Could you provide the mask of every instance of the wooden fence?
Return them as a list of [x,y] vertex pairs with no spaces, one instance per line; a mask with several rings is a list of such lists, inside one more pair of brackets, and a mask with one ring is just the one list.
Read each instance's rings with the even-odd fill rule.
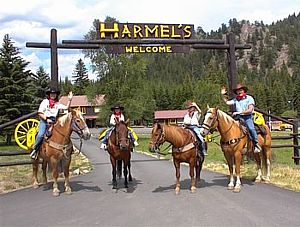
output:
[[[272,145],[272,148],[283,148],[288,147],[293,148],[293,154],[292,158],[294,159],[294,163],[299,166],[299,147],[300,149],[299,142],[299,135],[300,135],[298,131],[299,124],[297,118],[292,121],[267,113],[261,110],[256,108],[255,110],[265,115],[289,124],[293,125],[293,130],[291,134],[286,136],[273,136],[271,141],[276,140],[283,140],[292,139],[292,144],[277,144]],[[30,117],[35,116],[37,112],[35,112],[19,118],[7,123],[0,125],[0,131],[4,128],[18,123]],[[23,165],[32,164],[32,160],[17,160],[19,161],[0,162],[0,167],[5,166]],[[3,156],[12,156],[25,155],[29,155],[27,151],[0,151],[0,157]]]

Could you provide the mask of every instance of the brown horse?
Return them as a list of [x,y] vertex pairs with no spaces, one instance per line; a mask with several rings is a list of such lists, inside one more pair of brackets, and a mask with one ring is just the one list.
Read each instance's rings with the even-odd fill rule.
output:
[[[195,193],[196,189],[196,180],[201,180],[200,179],[200,174],[202,166],[204,160],[204,156],[202,153],[199,158],[196,151],[195,138],[192,132],[189,130],[181,127],[169,125],[162,125],[157,123],[153,125],[149,146],[149,150],[153,152],[161,145],[166,141],[172,144],[172,151],[173,161],[176,171],[176,183],[175,192],[177,195],[180,191],[180,163],[184,162],[189,164],[190,171],[189,172],[191,179],[191,192]],[[196,179],[194,174],[196,168]]]
[[[90,133],[85,121],[81,113],[78,109],[73,110],[69,108],[70,112],[63,116],[59,117],[53,128],[52,132],[52,136],[48,140],[44,140],[39,151],[38,157],[43,159],[42,170],[43,168],[43,183],[47,183],[47,163],[49,162],[51,166],[53,179],[53,196],[59,196],[60,192],[57,181],[58,175],[58,165],[62,159],[64,162],[65,191],[68,195],[72,193],[69,180],[69,168],[71,160],[71,155],[73,150],[73,146],[71,141],[70,136],[73,131],[77,133],[81,138],[86,140],[90,138]],[[34,187],[38,187],[39,183],[38,182],[37,174],[38,170],[39,160],[38,159],[33,162],[33,173]]]
[[129,129],[127,128],[128,120],[126,122],[122,121],[121,122],[117,122],[114,128],[109,137],[108,142],[108,152],[110,155],[110,159],[112,166],[112,174],[113,178],[112,181],[113,185],[113,189],[117,189],[117,181],[116,179],[117,169],[119,177],[121,177],[122,165],[122,160],[124,165],[123,168],[124,180],[124,184],[125,188],[128,188],[128,175],[129,177],[129,181],[132,181],[131,170],[130,171],[131,165],[130,161],[131,157],[131,152],[133,148],[132,142],[131,141],[129,137]]
[[[201,130],[200,130],[202,135],[207,135],[211,129],[217,128],[220,134],[221,138],[221,147],[227,162],[229,168],[230,176],[230,181],[228,185],[228,189],[236,192],[240,192],[241,188],[240,171],[240,167],[242,158],[242,154],[244,154],[248,151],[253,153],[257,166],[257,173],[256,182],[263,180],[269,183],[270,179],[270,162],[272,154],[271,147],[271,137],[269,129],[265,124],[264,127],[267,135],[258,134],[259,145],[262,147],[262,151],[259,153],[254,153],[254,147],[252,141],[250,144],[250,140],[248,134],[244,132],[241,128],[239,122],[235,120],[227,114],[217,108],[208,108],[208,109],[205,115]],[[263,178],[262,173],[262,166],[261,162],[265,168],[266,166],[266,176],[267,177]],[[235,171],[237,179],[234,186],[233,166],[235,163]]]

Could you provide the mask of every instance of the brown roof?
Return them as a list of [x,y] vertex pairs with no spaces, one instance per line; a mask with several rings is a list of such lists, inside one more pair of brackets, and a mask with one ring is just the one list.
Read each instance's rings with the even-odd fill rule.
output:
[[[88,99],[86,95],[79,95],[77,96],[73,96],[72,102],[71,103],[71,107],[75,107],[94,106],[100,106],[104,104],[105,100],[104,101],[105,95],[97,95],[93,101],[93,103],[88,101]],[[60,101],[61,103],[66,105],[68,101],[68,97],[66,96],[62,96],[60,99]]]
[[164,110],[162,111],[155,111],[155,119],[162,119],[179,118],[184,118],[184,116],[187,112],[187,110]]

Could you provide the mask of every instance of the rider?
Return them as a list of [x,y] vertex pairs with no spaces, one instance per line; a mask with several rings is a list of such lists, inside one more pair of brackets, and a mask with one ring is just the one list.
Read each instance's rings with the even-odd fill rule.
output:
[[[100,147],[101,149],[105,149],[107,148],[107,144],[108,138],[117,122],[124,121],[126,121],[122,112],[124,109],[124,107],[118,104],[116,104],[111,107],[111,109],[112,113],[110,117],[110,126],[106,132],[105,136],[104,137],[100,142]],[[137,141],[135,139],[131,131],[129,129],[129,135],[135,147],[139,145]]]
[[201,149],[204,155],[207,155],[207,151],[206,151],[204,139],[200,133],[199,120],[201,116],[201,110],[195,102],[192,102],[188,103],[188,112],[184,117],[184,126],[192,130],[197,136],[200,143]]
[[[68,102],[66,107],[64,104],[59,103],[59,98],[60,92],[58,89],[54,88],[50,88],[50,89],[46,91],[47,98],[43,100],[40,104],[38,111],[38,115],[40,119],[40,122],[38,132],[35,143],[32,148],[32,150],[30,154],[31,158],[36,159],[37,159],[38,155],[38,151],[39,149],[45,133],[46,135],[47,133],[47,137],[51,137],[51,131],[56,120],[56,118],[60,109],[67,109],[70,107],[71,101],[73,97],[73,93],[69,91],[68,98]],[[48,129],[47,131],[47,127],[48,125]]]
[[227,91],[225,86],[221,87],[221,92],[222,98],[227,105],[235,105],[236,111],[237,112],[233,112],[232,116],[240,116],[244,121],[250,133],[250,139],[253,141],[255,149],[254,150],[255,153],[259,153],[261,150],[261,148],[258,143],[258,137],[254,126],[253,119],[253,114],[255,103],[254,98],[248,94],[247,95],[247,90],[248,90],[246,86],[242,84],[237,84],[236,88],[233,89],[233,91],[236,95],[236,97],[231,100],[228,100]]

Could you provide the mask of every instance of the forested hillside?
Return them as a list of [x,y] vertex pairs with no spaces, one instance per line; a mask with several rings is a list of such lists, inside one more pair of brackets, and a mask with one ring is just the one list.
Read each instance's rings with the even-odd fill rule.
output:
[[[219,93],[220,86],[227,83],[227,60],[225,51],[211,50],[198,50],[187,54],[183,54],[115,55],[105,54],[105,46],[102,51],[97,52],[91,51],[85,52],[87,57],[90,57],[95,66],[95,71],[98,75],[98,80],[89,89],[90,94],[101,93],[107,94],[107,106],[117,101],[124,104],[127,110],[127,114],[134,119],[151,119],[155,110],[184,108],[187,100],[193,100],[200,104],[201,108],[205,108],[207,104],[227,109],[221,101]],[[199,39],[214,38],[224,39],[227,33],[232,32],[236,35],[236,43],[252,43],[252,50],[240,50],[236,53],[238,68],[238,81],[247,85],[251,94],[255,97],[258,107],[266,111],[270,110],[273,114],[294,116],[300,113],[300,102],[298,92],[300,88],[300,14],[289,16],[285,19],[266,26],[263,22],[256,22],[252,24],[245,20],[239,22],[235,19],[229,20],[229,27],[224,24],[216,31],[204,32],[201,27],[197,27],[197,35]],[[95,38],[95,30],[91,30],[85,35],[86,40]],[[108,17],[105,22],[117,21],[116,19]]]
[[[229,110],[222,102],[220,96],[220,86],[228,83],[227,73],[228,75],[226,52],[218,50],[196,50],[186,54],[133,54],[127,55],[107,54],[104,47],[99,50],[84,51],[85,55],[92,60],[94,70],[97,75],[97,81],[88,81],[87,71],[84,64],[84,59],[74,63],[74,72],[70,72],[69,78],[73,78],[73,83],[67,78],[59,83],[63,94],[67,94],[68,90],[72,90],[77,94],[86,94],[91,98],[98,94],[106,94],[106,106],[101,110],[100,117],[102,122],[106,121],[110,110],[109,106],[117,102],[122,103],[125,107],[127,116],[134,120],[152,120],[154,110],[177,109],[183,109],[188,100],[195,100],[203,110],[207,104],[211,106],[219,106],[224,110]],[[250,93],[254,96],[258,107],[277,115],[296,116],[300,114],[300,102],[299,98],[300,84],[300,14],[295,14],[266,26],[262,21],[253,23],[245,20],[241,21],[234,19],[230,20],[228,24],[223,23],[217,31],[206,32],[200,27],[196,28],[197,37],[201,39],[212,38],[225,39],[225,35],[231,32],[235,34],[236,43],[252,43],[252,50],[240,50],[236,52],[238,71],[238,81],[247,85]],[[49,77],[42,68],[37,72],[27,72],[24,67],[28,64],[18,56],[19,52],[10,41],[9,35],[4,40],[1,50],[0,67],[1,83],[0,107],[2,111],[1,123],[15,116],[35,110],[38,102],[43,95],[41,93],[46,87],[45,81],[49,81]],[[29,95],[21,97],[17,104],[13,94],[20,94],[18,86],[14,91],[13,86],[21,82],[20,77],[29,84],[24,91]],[[97,20],[95,20],[92,29],[85,34],[85,39],[95,39],[96,35],[95,28]],[[14,107],[22,106],[21,101],[31,103],[18,112]],[[105,22],[118,21],[114,18],[107,17]]]

